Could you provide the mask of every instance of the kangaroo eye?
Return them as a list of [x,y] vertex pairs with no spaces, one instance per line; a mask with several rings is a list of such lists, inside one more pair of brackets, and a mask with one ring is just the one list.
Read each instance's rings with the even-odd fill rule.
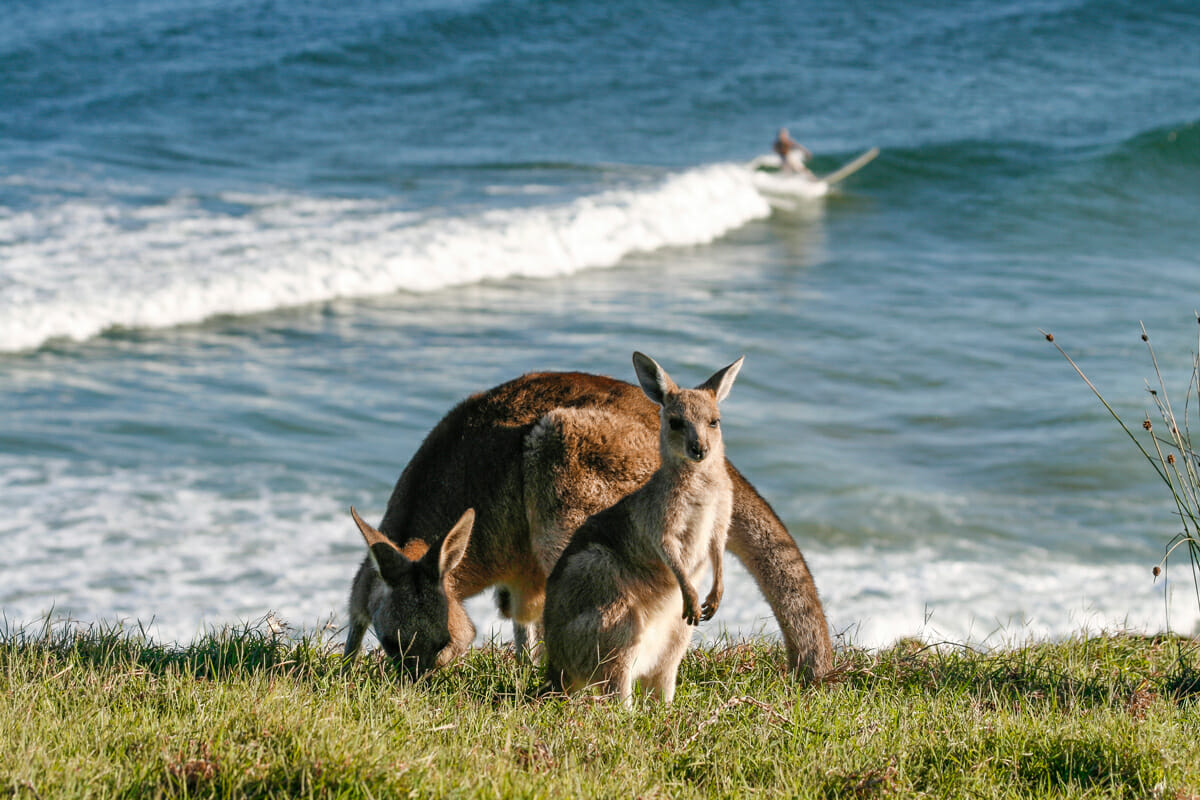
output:
[[720,424],[720,419],[714,419],[710,421],[709,426],[711,428],[718,428]]
[[683,420],[680,418],[673,417],[668,420],[669,428],[674,431],[682,431],[685,425]]

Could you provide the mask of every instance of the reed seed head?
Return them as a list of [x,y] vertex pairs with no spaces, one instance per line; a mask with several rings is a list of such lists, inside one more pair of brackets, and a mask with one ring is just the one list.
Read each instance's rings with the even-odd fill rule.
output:
[[1047,341],[1052,342],[1054,341],[1054,337],[1052,333],[1045,333],[1045,337]]
[[1148,334],[1144,333],[1140,335],[1143,342],[1148,342]]
[[1168,464],[1174,464],[1176,460],[1174,454],[1170,452],[1167,456],[1167,460]]
[[1143,423],[1143,428],[1148,431],[1152,430],[1152,424],[1151,420],[1147,418]]
[[1161,568],[1157,565],[1153,568],[1152,572],[1153,576],[1158,577],[1161,573]]

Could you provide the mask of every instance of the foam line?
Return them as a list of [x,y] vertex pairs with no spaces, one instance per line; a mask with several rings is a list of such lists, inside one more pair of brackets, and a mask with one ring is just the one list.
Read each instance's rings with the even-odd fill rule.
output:
[[[89,621],[153,622],[154,636],[186,642],[209,626],[233,625],[274,612],[296,625],[312,628],[330,617],[344,625],[347,589],[365,551],[345,511],[346,500],[324,494],[317,475],[293,491],[268,490],[270,468],[245,466],[238,484],[257,489],[233,498],[210,489],[208,473],[188,466],[146,471],[110,468],[60,459],[0,458],[0,507],[13,510],[0,521],[0,544],[10,571],[0,589],[0,607],[11,624],[35,623],[47,612]],[[1150,575],[1151,563],[1091,563],[1032,547],[1016,555],[1002,547],[984,548],[969,559],[922,547],[881,550],[869,546],[825,548],[804,547],[833,629],[858,646],[883,647],[902,637],[997,646],[1037,638],[1059,639],[1085,631],[1129,629],[1153,634],[1166,628],[1164,593],[1171,593],[1171,629],[1191,636],[1200,627],[1200,617],[1185,557],[1169,570],[1170,581]],[[698,636],[708,639],[724,630],[735,636],[774,635],[779,631],[769,607],[740,563],[727,557],[726,597],[716,621],[699,629]],[[467,602],[481,641],[511,638],[511,625],[499,619],[490,590]],[[363,497],[358,504],[369,516],[382,513]]]
[[344,297],[368,296],[401,291],[421,292],[509,276],[558,276],[587,268],[611,266],[630,253],[706,243],[771,211],[742,166],[720,163],[676,174],[651,187],[611,190],[558,205],[485,211],[474,216],[421,218],[378,201],[323,199],[292,195],[252,196],[227,194],[218,199],[230,208],[215,211],[191,196],[133,209],[107,201],[75,199],[36,211],[0,216],[0,240],[5,256],[0,272],[0,351],[29,350],[57,337],[83,341],[113,327],[156,328],[197,322],[218,314],[247,314]]

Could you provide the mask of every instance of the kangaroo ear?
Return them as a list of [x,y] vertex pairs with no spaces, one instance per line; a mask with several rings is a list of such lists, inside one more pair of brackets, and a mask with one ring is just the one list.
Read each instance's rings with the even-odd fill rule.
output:
[[665,371],[651,358],[639,352],[633,352],[633,364],[642,389],[649,398],[661,406],[665,404],[666,396],[678,390],[677,386]]
[[402,553],[390,539],[361,519],[355,509],[351,507],[351,515],[368,546],[368,553],[377,572],[389,585],[399,581],[411,566],[409,559]]
[[713,392],[716,396],[717,403],[721,402],[727,397],[744,361],[745,355],[736,361],[715,373],[703,384],[695,388]]
[[456,568],[464,556],[468,547],[475,518],[474,508],[468,508],[443,540],[440,550],[439,563],[439,572],[443,577]]

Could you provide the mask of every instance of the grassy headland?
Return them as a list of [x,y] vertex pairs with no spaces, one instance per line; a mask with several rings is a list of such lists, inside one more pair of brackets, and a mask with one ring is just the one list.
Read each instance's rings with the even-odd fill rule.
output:
[[640,701],[635,712],[587,697],[537,697],[538,673],[499,648],[482,648],[414,686],[372,653],[343,668],[332,644],[317,637],[281,638],[256,628],[209,636],[190,646],[161,646],[121,630],[61,630],[0,636],[0,793],[16,798],[97,797],[685,797],[1200,797],[1200,675],[1193,646],[1184,640],[1117,635],[983,652],[906,642],[884,651],[842,650],[835,680],[804,690],[782,671],[783,649],[766,640],[688,653],[673,706]]

